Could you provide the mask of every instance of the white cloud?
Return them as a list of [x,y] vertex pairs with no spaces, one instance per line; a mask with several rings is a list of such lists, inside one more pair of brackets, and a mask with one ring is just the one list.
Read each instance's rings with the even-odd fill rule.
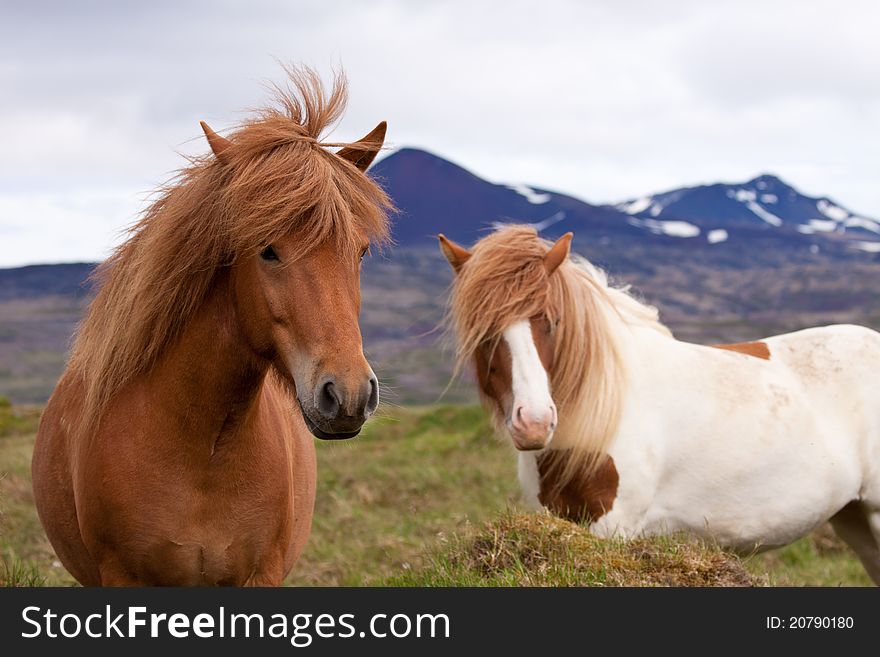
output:
[[0,262],[4,266],[16,266],[35,263],[47,263],[94,260],[97,255],[106,254],[121,241],[125,227],[133,221],[132,200],[138,198],[137,190],[113,189],[93,189],[56,193],[39,191],[18,195],[8,194],[0,195]]

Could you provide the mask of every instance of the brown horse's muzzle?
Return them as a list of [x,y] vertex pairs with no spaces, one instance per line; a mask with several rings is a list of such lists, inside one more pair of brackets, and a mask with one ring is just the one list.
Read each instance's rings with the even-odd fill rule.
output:
[[300,398],[300,403],[304,419],[309,429],[316,438],[331,440],[352,438],[358,434],[367,418],[375,411],[378,405],[378,380],[371,370],[367,377],[354,384],[331,377],[324,377],[314,388],[310,403],[304,403]]

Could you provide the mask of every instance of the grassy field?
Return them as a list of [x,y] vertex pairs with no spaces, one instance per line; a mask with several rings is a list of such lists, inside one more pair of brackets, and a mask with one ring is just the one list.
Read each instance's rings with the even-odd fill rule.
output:
[[[358,440],[341,443],[318,443],[319,467],[318,499],[312,536],[301,561],[287,582],[294,585],[712,585],[865,585],[870,583],[857,561],[835,537],[825,530],[779,551],[742,560],[711,547],[679,536],[631,543],[596,540],[578,525],[526,512],[520,506],[513,451],[492,438],[481,409],[470,406],[386,408],[382,416],[371,422]],[[43,533],[33,507],[29,474],[30,455],[40,409],[0,404],[0,583],[72,585],[73,581],[57,561]]]

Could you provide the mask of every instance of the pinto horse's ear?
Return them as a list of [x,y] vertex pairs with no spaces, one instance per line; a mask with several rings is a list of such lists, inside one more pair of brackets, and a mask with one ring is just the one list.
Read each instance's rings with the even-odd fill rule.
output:
[[231,144],[229,140],[219,135],[211,129],[205,121],[200,121],[201,126],[213,153],[218,160],[225,163],[228,161],[228,153],[224,154]]
[[340,157],[349,161],[362,171],[366,171],[381,149],[384,142],[387,129],[387,123],[383,120],[371,132],[361,139],[340,150],[336,154]]
[[462,267],[472,254],[465,248],[447,239],[444,234],[439,234],[438,238],[441,250],[455,272],[458,273]]
[[573,232],[568,232],[559,238],[546,254],[544,258],[544,265],[548,275],[553,274],[556,270],[568,257],[570,250],[571,241],[573,237]]

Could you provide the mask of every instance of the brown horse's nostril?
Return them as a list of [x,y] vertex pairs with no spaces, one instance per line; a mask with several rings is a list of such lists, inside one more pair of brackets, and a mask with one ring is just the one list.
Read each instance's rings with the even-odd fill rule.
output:
[[333,420],[338,416],[340,408],[340,401],[336,393],[333,381],[328,381],[321,387],[317,402],[317,407],[322,416],[329,420]]
[[378,385],[378,379],[372,375],[369,381],[370,391],[365,409],[364,415],[366,416],[370,415],[377,409],[379,400]]

